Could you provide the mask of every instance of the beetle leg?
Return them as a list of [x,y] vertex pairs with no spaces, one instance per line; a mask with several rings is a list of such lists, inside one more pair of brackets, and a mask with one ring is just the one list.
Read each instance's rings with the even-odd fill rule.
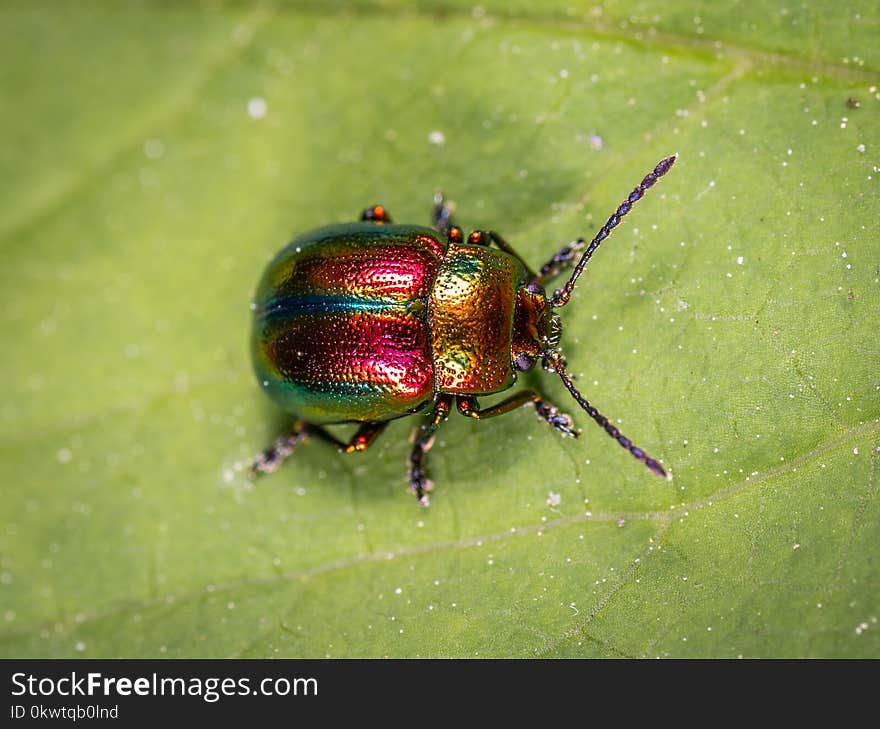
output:
[[586,240],[579,238],[569,243],[561,249],[545,264],[540,269],[538,273],[538,282],[543,285],[557,276],[565,270],[573,265],[577,256],[586,246]]
[[250,475],[253,479],[259,472],[270,473],[276,471],[287,457],[291,455],[297,446],[308,438],[311,433],[312,426],[303,421],[296,420],[291,433],[279,437],[272,446],[260,454],[251,466]]
[[[530,279],[536,279],[537,275],[532,270],[528,263],[525,260],[500,234],[493,230],[486,231],[486,233],[491,241],[495,243],[498,248],[517,259],[526,271]],[[470,235],[474,236],[475,234],[482,235],[484,231],[476,231]]]
[[381,205],[375,205],[364,210],[361,215],[361,221],[370,221],[378,223],[391,223],[392,221],[391,217],[387,210]]
[[455,227],[453,220],[454,205],[448,202],[442,192],[439,191],[434,194],[432,221],[432,227],[438,232],[443,235],[447,235],[450,229]]
[[497,232],[491,231],[476,231],[470,235],[476,237],[475,243],[484,241],[486,236],[500,249],[518,260],[532,279],[543,285],[566,269],[573,265],[577,256],[586,246],[585,240],[578,239],[566,245],[559,251],[545,264],[541,268],[538,273],[533,272],[531,268],[522,256]]
[[433,483],[425,476],[424,465],[424,457],[433,444],[434,434],[440,426],[448,417],[451,407],[452,395],[440,395],[434,406],[431,420],[421,425],[419,429],[409,457],[409,471],[410,487],[422,506],[429,506],[429,499],[427,493],[433,489]]
[[367,422],[362,424],[355,433],[347,444],[338,443],[341,451],[347,453],[352,453],[366,450],[383,431],[387,427],[388,421],[381,422]]
[[291,433],[279,437],[272,446],[259,455],[251,467],[250,472],[251,478],[261,472],[271,473],[277,470],[287,457],[291,455],[298,445],[311,437],[317,438],[329,443],[345,454],[366,450],[386,427],[388,422],[370,422],[362,424],[352,437],[348,443],[341,441],[323,427],[303,421],[296,420]]
[[485,409],[481,409],[475,397],[457,397],[456,402],[458,410],[461,414],[474,419],[486,419],[507,413],[521,406],[530,404],[534,406],[536,414],[558,432],[564,436],[577,437],[571,417],[559,411],[556,407],[542,399],[537,391],[530,389],[524,389],[504,400]]
[[291,455],[298,445],[312,437],[327,441],[341,451],[346,451],[348,446],[322,427],[300,420],[295,420],[291,433],[279,437],[272,446],[259,455],[251,467],[250,472],[251,477],[256,476],[258,472],[271,473],[277,470],[287,457]]

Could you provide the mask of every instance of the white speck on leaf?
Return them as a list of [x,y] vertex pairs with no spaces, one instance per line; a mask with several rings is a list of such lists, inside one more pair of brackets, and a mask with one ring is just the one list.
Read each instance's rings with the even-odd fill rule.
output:
[[163,157],[165,150],[164,143],[159,139],[151,138],[153,139],[147,139],[144,144],[144,153],[147,158],[152,159],[159,159]]
[[247,104],[247,114],[253,119],[257,120],[262,119],[266,116],[268,108],[266,100],[261,97],[252,97]]

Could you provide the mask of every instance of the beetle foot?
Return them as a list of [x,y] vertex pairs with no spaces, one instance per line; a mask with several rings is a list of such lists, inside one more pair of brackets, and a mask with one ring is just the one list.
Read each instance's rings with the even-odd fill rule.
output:
[[286,459],[306,436],[302,429],[291,434],[278,438],[272,446],[263,452],[256,458],[249,471],[249,475],[253,479],[260,473],[271,473],[277,470]]
[[277,470],[287,455],[281,455],[274,447],[265,451],[258,456],[250,467],[249,474],[251,479],[255,478],[259,473],[271,473]]
[[542,401],[535,402],[535,409],[538,416],[547,423],[555,430],[564,436],[569,437],[576,438],[578,434],[574,428],[574,424],[572,419],[568,414],[562,413],[554,406]]
[[434,483],[423,474],[419,469],[410,474],[410,489],[421,505],[427,507],[430,503],[428,494],[434,490]]

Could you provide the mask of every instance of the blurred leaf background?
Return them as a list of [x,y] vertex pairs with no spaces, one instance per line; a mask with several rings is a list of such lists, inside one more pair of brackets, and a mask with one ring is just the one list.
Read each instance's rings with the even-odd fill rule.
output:
[[[2,248],[0,447],[0,651],[7,656],[880,656],[880,478],[880,251],[880,94],[880,12],[875,2],[456,2],[81,2],[7,0],[0,8],[0,132],[0,244]],[[525,377],[574,415],[584,432],[578,441],[562,440],[525,409],[487,424],[451,417],[429,457],[437,492],[425,511],[406,492],[407,439],[416,419],[395,421],[371,451],[347,458],[309,442],[278,472],[251,485],[244,475],[251,458],[287,424],[254,386],[247,351],[250,294],[267,259],[296,232],[350,218],[379,201],[400,221],[427,222],[434,190],[447,191],[464,226],[497,228],[536,266],[573,237],[591,234],[657,159],[675,151],[681,159],[595,257],[564,315],[563,341],[570,366],[590,399],[675,472],[670,484],[652,478],[575,408],[558,382],[541,372]]]

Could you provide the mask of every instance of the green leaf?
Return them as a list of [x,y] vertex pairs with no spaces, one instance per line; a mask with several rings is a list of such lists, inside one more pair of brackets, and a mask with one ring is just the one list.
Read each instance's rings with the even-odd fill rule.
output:
[[[299,4],[9,2],[0,9],[0,130],[0,244],[3,248],[0,381],[0,649],[5,656],[876,656],[880,653],[880,451],[880,171],[880,54],[877,3],[747,4],[676,2],[448,2]],[[486,424],[453,416],[439,434],[428,463],[437,486],[431,509],[421,510],[406,490],[407,439],[418,419],[396,420],[368,453],[344,457],[318,442],[305,444],[276,474],[248,482],[248,464],[287,424],[253,382],[248,355],[249,297],[268,258],[296,232],[350,218],[379,201],[400,221],[427,222],[433,191],[445,189],[463,226],[496,228],[536,266],[576,235],[591,235],[658,159],[678,151],[680,160],[595,255],[564,314],[563,342],[570,369],[591,401],[675,473],[671,483],[653,478],[588,420],[550,373],[535,372],[524,379],[575,416],[582,438],[564,441],[524,409]]]

